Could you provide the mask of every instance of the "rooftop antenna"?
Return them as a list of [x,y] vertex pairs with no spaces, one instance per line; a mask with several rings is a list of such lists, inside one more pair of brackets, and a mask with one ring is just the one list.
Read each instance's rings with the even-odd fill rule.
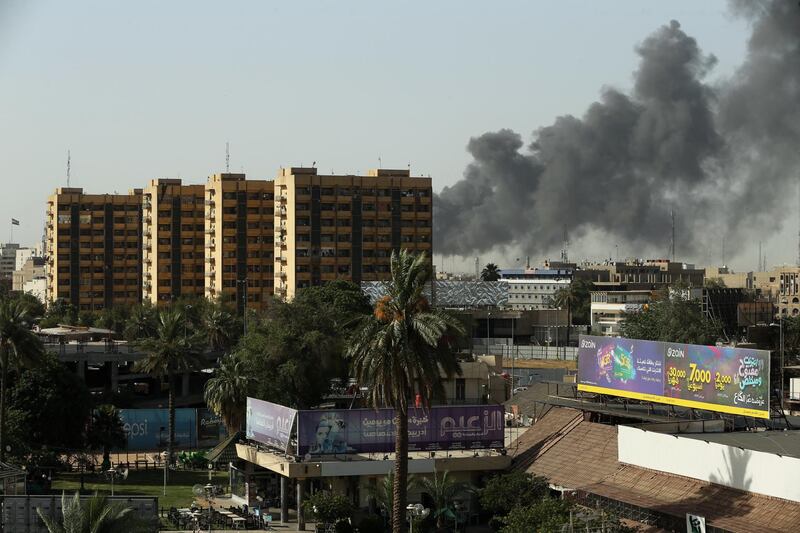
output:
[[[800,209],[798,211],[798,251],[797,266],[800,266]],[[798,185],[798,207],[800,208],[800,182]]]
[[671,244],[670,249],[671,257],[671,261],[675,263],[675,223],[674,210],[670,210],[671,224]]
[[71,170],[71,152],[72,151],[68,150],[67,164],[66,168],[67,188],[71,187],[70,186]]
[[565,224],[563,227],[563,245],[561,253],[561,258],[562,262],[567,263],[568,261],[568,244],[569,246],[567,227]]
[[759,243],[758,254],[759,252],[758,270],[759,272],[763,272],[762,265],[762,244],[760,240]]
[[382,168],[382,160],[380,156],[379,155],[378,160],[379,164],[378,167],[381,168]]
[[230,173],[230,157],[229,142],[226,141],[226,152],[225,163],[226,173]]
[[477,256],[475,259],[475,277],[476,281],[478,280],[479,276],[479,259]]
[[725,242],[726,238],[725,235],[723,235],[722,240],[722,265],[725,266],[726,264],[725,246]]

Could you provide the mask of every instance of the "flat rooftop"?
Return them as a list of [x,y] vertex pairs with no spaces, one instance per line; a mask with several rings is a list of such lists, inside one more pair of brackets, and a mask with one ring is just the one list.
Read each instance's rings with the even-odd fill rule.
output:
[[739,447],[743,449],[775,454],[785,456],[800,458],[800,430],[768,430],[766,431],[740,431],[720,433],[709,433],[695,434],[681,433],[680,437],[689,438],[731,446]]

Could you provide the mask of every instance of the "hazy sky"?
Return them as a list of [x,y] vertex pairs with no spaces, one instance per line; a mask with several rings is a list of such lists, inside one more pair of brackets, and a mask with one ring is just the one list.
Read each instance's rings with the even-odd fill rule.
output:
[[[658,26],[676,18],[705,51],[720,59],[710,79],[728,75],[743,58],[747,29],[742,21],[731,17],[723,0],[618,0],[486,2],[264,1],[60,1],[0,0],[0,157],[4,194],[0,195],[0,240],[7,240],[9,217],[22,220],[14,239],[30,243],[41,235],[47,194],[65,184],[66,150],[72,151],[72,184],[90,192],[126,191],[156,177],[178,177],[201,184],[207,175],[224,169],[225,141],[231,143],[231,169],[255,178],[273,178],[279,166],[317,163],[322,170],[353,174],[377,166],[379,156],[386,167],[412,166],[412,172],[433,176],[435,191],[459,179],[469,159],[464,147],[470,137],[501,128],[513,128],[529,140],[531,132],[562,114],[582,114],[604,84],[628,88],[637,59],[632,48]],[[770,262],[783,259],[776,243]],[[795,257],[793,245],[785,260]]]

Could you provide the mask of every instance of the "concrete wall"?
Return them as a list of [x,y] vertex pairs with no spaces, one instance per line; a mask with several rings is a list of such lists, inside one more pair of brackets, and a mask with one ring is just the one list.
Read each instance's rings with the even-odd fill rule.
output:
[[646,431],[626,426],[618,426],[618,460],[624,463],[710,482],[737,489],[800,502],[800,459],[715,443],[697,439]]

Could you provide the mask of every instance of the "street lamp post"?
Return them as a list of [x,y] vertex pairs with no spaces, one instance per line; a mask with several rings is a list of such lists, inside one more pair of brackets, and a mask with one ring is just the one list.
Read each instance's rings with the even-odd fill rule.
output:
[[211,533],[212,531],[212,501],[214,488],[212,484],[208,483],[204,488],[209,507],[208,512],[208,532]]
[[236,282],[237,286],[242,285],[242,307],[243,329],[243,334],[246,335],[247,333],[247,279],[237,279]]
[[489,355],[490,329],[490,323],[491,313],[492,312],[487,309],[487,324],[486,341],[486,343],[487,341],[485,354],[488,356]]
[[[779,313],[780,335],[780,393],[781,394],[780,401],[781,413],[783,416],[784,410],[784,396],[785,392],[784,379],[784,340],[785,340],[783,328],[784,317],[782,313]],[[781,300],[781,304],[787,305],[789,300],[785,298]]]
[[511,321],[511,354],[512,362],[511,389],[511,395],[513,398],[515,386],[515,356],[514,351],[515,347],[514,336],[514,326],[515,318],[512,314]]
[[[163,480],[163,495],[166,496],[168,472],[169,457],[164,456]],[[159,431],[159,444],[164,441],[162,435],[165,430],[166,429],[162,426]]]
[[114,481],[116,473],[117,473],[115,469],[112,466],[107,472],[109,475],[111,479],[111,495],[113,498],[114,494]]

